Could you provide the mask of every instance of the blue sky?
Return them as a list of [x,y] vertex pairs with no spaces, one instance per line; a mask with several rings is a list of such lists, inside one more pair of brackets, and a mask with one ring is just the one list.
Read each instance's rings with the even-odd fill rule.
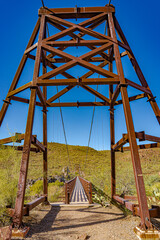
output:
[[[159,14],[160,4],[159,0],[154,1],[154,5],[149,1],[140,1],[136,0],[132,1],[123,0],[119,1],[113,0],[112,1],[116,8],[116,16],[136,57],[140,66],[153,93],[156,98],[158,104],[160,107],[160,73],[160,61],[159,57],[160,51],[160,46],[159,42],[160,34],[160,19]],[[28,41],[38,18],[38,10],[41,6],[41,0],[15,1],[8,0],[1,3],[2,10],[0,15],[1,29],[1,37],[0,41],[1,47],[1,53],[0,64],[1,68],[0,91],[0,109],[7,93]],[[87,145],[88,140],[93,108],[87,108],[62,108],[63,113],[68,143],[74,145]],[[145,99],[137,101],[131,103],[131,108],[135,125],[135,130],[140,131],[144,130],[149,134],[160,136],[160,129],[149,103],[147,103]],[[28,106],[27,104],[13,102],[9,108],[0,130],[1,138],[6,137],[15,132],[24,132],[25,128]],[[91,139],[91,147],[98,149],[109,149],[110,143],[109,116],[108,108],[97,107],[95,113],[95,117],[93,127],[93,131]],[[59,108],[49,110],[48,117],[48,141],[64,142],[62,127],[59,110]],[[70,0],[66,1],[58,1],[44,0],[46,6],[50,8],[82,6],[104,6],[109,1],[87,1],[81,0],[74,1]],[[115,116],[115,121],[116,141],[120,139],[122,134],[126,132],[125,122],[122,105],[116,107]],[[61,99],[66,100],[75,101],[80,100],[85,101],[95,99],[89,94],[82,90],[75,88],[70,96]],[[42,141],[42,113],[40,108],[36,108],[36,112],[33,133],[37,135],[39,140]],[[123,64],[126,77],[137,82],[134,72],[126,59],[124,59]],[[23,76],[26,81],[31,81],[30,76],[32,69],[29,64],[24,71]],[[128,89],[130,96],[140,92],[128,88]],[[106,91],[104,87],[99,87],[101,93]],[[76,54],[82,54],[78,49]],[[25,95],[29,97],[29,90]],[[80,91],[80,96],[77,97],[78,91]],[[55,88],[52,92],[55,93]]]

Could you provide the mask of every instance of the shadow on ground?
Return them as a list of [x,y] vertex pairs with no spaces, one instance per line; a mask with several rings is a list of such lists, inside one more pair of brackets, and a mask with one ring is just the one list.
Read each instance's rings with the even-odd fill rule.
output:
[[[34,224],[32,223],[30,226],[30,230],[26,238],[30,238],[34,235],[36,235],[40,233],[47,234],[51,234],[52,231],[55,237],[57,235],[68,234],[77,234],[79,229],[84,227],[95,226],[98,224],[113,222],[124,219],[125,217],[123,213],[114,213],[110,208],[110,212],[104,212],[98,211],[98,208],[91,208],[93,207],[85,208],[81,208],[75,209],[71,207],[67,208],[63,208],[52,206],[49,212],[44,216],[42,220]],[[72,212],[72,211],[76,213],[75,218],[74,216],[68,217],[68,213]],[[58,217],[56,220],[57,214],[58,214],[61,209],[61,214],[63,211],[63,217]],[[85,217],[84,214],[87,213]],[[80,217],[77,216],[80,214]],[[65,233],[63,232],[61,231],[65,231]]]
[[[28,238],[32,237],[32,235],[36,233],[40,233],[44,232],[53,231],[52,226],[56,218],[56,217],[60,210],[60,207],[54,207],[52,206],[50,210],[45,216],[41,221],[36,223],[31,223],[33,224],[29,225],[30,229],[27,235]],[[46,210],[41,209],[43,210],[39,210],[42,211],[46,211]]]

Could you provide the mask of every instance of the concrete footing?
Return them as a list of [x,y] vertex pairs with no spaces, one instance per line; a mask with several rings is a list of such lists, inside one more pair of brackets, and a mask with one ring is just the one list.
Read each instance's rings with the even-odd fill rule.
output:
[[134,232],[135,232],[139,240],[147,240],[145,239],[150,240],[160,240],[160,231],[156,230],[142,230],[138,227],[136,227],[135,229],[134,227]]
[[17,239],[21,239],[25,238],[25,237],[27,234],[30,228],[29,227],[25,227],[20,229],[13,228],[12,231],[12,237],[16,238]]

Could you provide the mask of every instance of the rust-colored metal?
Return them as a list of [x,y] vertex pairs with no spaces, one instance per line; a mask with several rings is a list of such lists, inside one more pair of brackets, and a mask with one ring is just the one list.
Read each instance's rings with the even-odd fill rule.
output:
[[[160,123],[160,111],[146,80],[115,16],[115,9],[113,5],[106,5],[105,7],[59,8],[57,9],[39,8],[39,18],[28,44],[3,105],[0,114],[0,125],[1,125],[11,101],[17,101],[29,104],[28,115],[25,134],[10,138],[0,140],[0,144],[4,144],[24,139],[24,145],[17,147],[18,151],[23,149],[17,196],[13,218],[14,227],[20,227],[22,223],[22,216],[28,211],[24,204],[24,199],[29,158],[30,151],[43,151],[43,191],[47,199],[47,109],[50,107],[72,107],[103,106],[110,109],[110,127],[111,157],[111,194],[113,199],[119,201],[134,212],[138,211],[141,218],[141,227],[150,229],[152,227],[147,203],[141,166],[138,149],[153,147],[159,147],[160,141],[159,137],[148,135],[143,132],[135,133],[134,126],[130,106],[130,102],[147,97],[150,104],[159,123]],[[115,151],[131,150],[132,161],[137,191],[137,195],[139,206],[132,204],[126,199],[124,200],[116,195],[116,176]],[[101,99],[101,102],[64,102],[56,103],[55,101],[62,96],[73,89],[75,86],[79,86]],[[127,129],[127,134],[124,134],[122,139],[115,144],[115,116],[114,112],[115,108],[118,104],[123,104]],[[43,117],[43,144],[37,140],[36,136],[32,135],[35,106],[42,107]],[[34,71],[32,81],[18,88],[16,88],[28,57],[34,61]],[[128,56],[133,66],[140,81],[139,84],[127,79],[124,75],[121,58]],[[73,47],[86,47],[89,51],[79,57],[69,54],[65,50]],[[75,76],[67,72],[77,65],[89,70],[83,76]],[[65,187],[66,203],[69,203],[71,193],[76,179],[66,183]],[[47,89],[51,86],[65,86],[62,90],[53,96],[47,99]],[[109,98],[103,94],[91,87],[93,85],[109,85]],[[103,34],[97,31],[96,27],[103,23],[107,20],[108,28],[107,34]],[[58,29],[58,33],[50,36],[46,35],[46,23]],[[134,96],[128,96],[127,85],[142,92]],[[19,97],[19,93],[29,88],[31,89],[30,99]],[[91,184],[87,183],[84,187],[90,202],[91,202]],[[148,140],[155,143],[137,146],[136,137],[140,141]],[[82,21],[77,24],[69,20],[80,17]],[[113,73],[113,62],[115,62],[117,69],[117,73]],[[99,78],[91,77],[95,73],[100,74]],[[69,40],[65,41],[61,38],[69,36]],[[121,54],[119,50],[119,46],[125,50]],[[119,35],[121,41],[117,40],[116,31]],[[123,147],[128,141],[130,147]],[[60,73],[65,78],[57,78]],[[37,148],[31,148],[32,143]],[[36,55],[31,51],[36,50]],[[38,42],[35,41],[38,34]],[[122,98],[117,100],[120,94]],[[38,95],[39,101],[35,101]],[[39,199],[36,204],[41,203]],[[154,214],[158,210],[153,210]]]
[[[140,216],[140,209],[138,204],[136,203],[130,202],[133,201],[137,201],[137,197],[135,196],[127,196],[121,197],[118,195],[114,195],[113,198],[115,200],[119,203],[125,206],[128,210],[132,211],[134,216]],[[159,218],[160,218],[160,207],[156,205],[152,205],[152,208],[150,209],[149,210],[150,217]]]
[[81,177],[79,177],[79,179],[83,187],[89,202],[89,204],[92,204],[92,183],[88,181]]
[[76,181],[77,177],[73,178],[72,180],[65,182],[65,203],[68,204],[70,203],[71,196],[74,189],[74,188]]
[[[126,84],[121,61],[119,49],[118,47],[116,34],[114,24],[113,18],[112,14],[108,13],[108,18],[111,35],[114,40],[114,50],[117,69],[120,81],[120,84],[122,84],[121,91],[123,105],[126,122],[127,129],[128,131],[128,135],[130,146],[132,158],[133,167],[136,185],[139,204],[141,216],[141,226],[145,228],[151,228],[152,226],[150,219],[145,191],[145,188],[143,179],[141,166],[140,159],[137,146],[135,133],[132,116],[129,101],[126,85],[125,87],[125,83]],[[149,221],[147,220],[145,219],[149,219]]]
[[[45,148],[45,151],[43,153],[43,193],[47,195],[46,196],[48,195],[48,189],[47,172],[48,168],[47,157],[47,107],[46,105],[48,104],[44,104],[43,107],[43,111],[42,109],[43,115],[43,144]],[[47,87],[45,86],[43,86],[43,91],[44,99],[45,103],[47,99]],[[44,75],[47,71],[46,65],[45,63],[45,59],[44,60],[43,58],[43,73]],[[46,52],[44,52],[44,58],[47,57],[46,56]],[[45,32],[45,37],[46,35],[46,30]],[[46,198],[46,203],[47,201],[47,197]]]
[[[17,196],[15,206],[15,212],[13,217],[13,221],[14,227],[18,227],[22,224],[23,210],[25,192],[27,176],[29,159],[31,142],[32,138],[32,132],[34,116],[36,99],[37,92],[36,88],[32,88],[31,91],[29,107],[27,120],[26,129],[24,140],[24,144],[22,156],[20,172]],[[39,38],[38,42],[40,46],[37,47],[37,52],[36,56],[34,72],[33,77],[33,85],[36,85],[36,81],[39,74],[40,61],[41,51],[41,43],[43,36],[45,24],[45,18],[44,15],[41,19],[40,28]]]

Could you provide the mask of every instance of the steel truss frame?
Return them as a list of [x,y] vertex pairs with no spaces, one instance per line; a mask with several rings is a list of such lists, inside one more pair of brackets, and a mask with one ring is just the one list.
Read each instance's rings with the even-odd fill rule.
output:
[[[160,125],[160,110],[131,49],[119,24],[115,16],[115,9],[113,5],[107,5],[103,7],[67,8],[55,9],[39,8],[39,17],[21,61],[11,85],[1,110],[0,115],[0,125],[1,125],[11,101],[17,101],[29,104],[28,115],[25,134],[20,139],[24,138],[24,142],[22,154],[19,182],[14,214],[13,221],[15,227],[20,227],[22,223],[22,218],[24,214],[24,200],[29,159],[30,151],[34,149],[30,147],[32,143],[43,152],[43,176],[44,196],[29,206],[26,211],[28,211],[41,202],[47,199],[47,107],[70,107],[93,106],[109,106],[110,114],[111,144],[111,190],[112,198],[116,200],[115,152],[127,142],[129,142],[137,192],[139,207],[139,214],[141,218],[141,227],[145,229],[152,228],[147,202],[141,166],[136,137],[146,139],[145,133],[135,133],[133,121],[130,106],[130,101],[132,101],[147,97],[157,119]],[[68,92],[72,90],[75,86],[79,86],[101,99],[101,102],[89,102],[55,103],[54,101]],[[119,142],[115,144],[114,117],[114,106],[123,104],[126,124],[127,128],[127,132]],[[43,115],[43,145],[32,134],[35,106],[42,107]],[[34,71],[32,81],[18,88],[17,85],[28,58],[34,60]],[[128,56],[132,64],[139,79],[140,84],[135,83],[125,78],[123,70],[121,57]],[[79,57],[74,56],[63,51],[72,46],[86,46],[90,51]],[[79,65],[90,70],[81,77],[74,77],[66,71],[77,65]],[[109,98],[108,98],[88,85],[109,85]],[[65,86],[65,88],[47,100],[47,88],[50,86]],[[108,35],[93,30],[98,26],[105,21],[108,21]],[[56,28],[61,31],[51,36],[47,36],[46,26],[47,22]],[[128,97],[127,86],[130,86],[143,92],[135,96]],[[29,88],[31,89],[30,99],[21,98],[15,95]],[[73,23],[65,19],[71,19],[73,18],[79,19],[83,18],[87,19],[78,24]],[[156,142],[154,147],[159,147],[160,139],[149,137],[149,140]],[[115,61],[117,69],[117,74],[113,73],[113,62]],[[101,78],[90,78],[95,73],[101,74]],[[70,41],[60,41],[65,36],[70,36]],[[64,79],[52,79],[59,74],[63,75]],[[85,40],[84,35],[88,35],[95,40]],[[121,92],[122,100],[116,100]],[[116,30],[121,40],[117,40]],[[124,52],[120,53],[119,47],[123,48]],[[40,75],[40,66],[42,66],[42,75]],[[34,42],[38,35],[38,43]],[[31,53],[36,49],[36,55]],[[57,67],[57,63],[64,64]],[[109,70],[103,68],[108,65]],[[36,102],[36,96],[40,98]],[[7,141],[1,140],[1,144]],[[50,71],[46,72],[49,67]],[[97,61],[99,65],[95,64]]]

